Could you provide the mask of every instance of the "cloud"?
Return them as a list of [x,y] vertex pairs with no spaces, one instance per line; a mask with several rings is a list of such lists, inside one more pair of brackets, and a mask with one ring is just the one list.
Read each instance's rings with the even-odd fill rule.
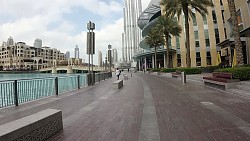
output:
[[[85,58],[87,62],[86,47],[86,29],[78,29],[74,23],[74,21],[68,21],[65,19],[63,19],[63,14],[68,13],[74,14],[72,9],[79,7],[85,10],[85,13],[80,13],[85,17],[91,13],[92,15],[96,15],[101,18],[95,22],[97,26],[103,25],[102,27],[98,27],[98,30],[95,30],[96,36],[96,47],[95,64],[97,64],[97,54],[98,50],[102,51],[104,57],[106,53],[108,44],[112,44],[112,48],[117,48],[121,59],[122,43],[121,35],[123,31],[123,17],[115,18],[112,16],[116,14],[122,16],[123,5],[122,0],[117,1],[113,0],[73,0],[54,0],[53,2],[50,0],[20,0],[16,1],[12,0],[1,0],[2,5],[0,11],[0,41],[6,41],[9,36],[13,37],[15,42],[21,41],[25,42],[29,45],[33,45],[34,39],[39,38],[43,40],[43,45],[59,49],[63,52],[70,51],[72,57],[74,49],[76,44],[78,44],[80,49],[80,56]],[[150,0],[142,0],[142,4],[145,9]],[[105,23],[98,23],[105,21]],[[79,32],[72,32],[73,30]]]
[[152,1],[150,0],[143,0],[141,1],[142,3],[142,9],[145,10],[143,9],[147,8],[148,4]]

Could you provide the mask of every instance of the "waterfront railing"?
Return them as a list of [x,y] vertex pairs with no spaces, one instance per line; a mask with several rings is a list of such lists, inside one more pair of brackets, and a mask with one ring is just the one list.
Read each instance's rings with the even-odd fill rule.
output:
[[[0,81],[0,108],[11,106],[18,106],[19,104],[39,99],[55,95],[57,95],[70,91],[78,89],[85,87],[89,85],[88,80],[89,75],[84,74],[86,75],[78,75],[64,76],[52,77],[38,78],[26,79],[10,80]],[[112,73],[96,73],[95,76],[95,83],[99,82],[108,78],[112,77]]]

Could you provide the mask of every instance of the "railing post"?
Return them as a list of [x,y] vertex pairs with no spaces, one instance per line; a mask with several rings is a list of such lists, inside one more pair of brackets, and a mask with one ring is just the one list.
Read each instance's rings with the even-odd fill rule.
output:
[[91,76],[88,72],[87,76],[87,80],[88,82],[87,83],[89,87],[91,84]]
[[80,75],[77,76],[78,89],[80,89]]
[[58,77],[56,77],[55,80],[55,95],[58,95]]
[[92,85],[96,84],[95,83],[95,72],[93,72],[92,75]]
[[15,106],[18,106],[18,99],[17,86],[17,80],[14,80],[14,87],[13,85],[14,91],[14,102]]

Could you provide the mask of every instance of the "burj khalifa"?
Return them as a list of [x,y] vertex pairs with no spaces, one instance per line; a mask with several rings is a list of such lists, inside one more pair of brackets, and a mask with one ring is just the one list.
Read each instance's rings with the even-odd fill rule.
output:
[[128,63],[132,61],[133,60],[133,56],[137,53],[136,52],[140,50],[139,45],[140,40],[141,42],[141,31],[137,24],[138,20],[138,18],[142,12],[142,9],[141,0],[125,0],[125,6],[123,11],[124,13],[124,32],[122,35],[122,49],[123,61],[127,62]]

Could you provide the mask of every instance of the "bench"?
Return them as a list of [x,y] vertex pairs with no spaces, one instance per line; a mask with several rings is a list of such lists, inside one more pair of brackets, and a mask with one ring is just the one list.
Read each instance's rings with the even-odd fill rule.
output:
[[205,85],[216,86],[219,88],[225,89],[224,90],[232,87],[235,86],[235,82],[239,82],[241,80],[237,79],[233,79],[233,77],[232,73],[216,72],[215,71],[212,75],[212,77],[203,77],[203,81]]
[[36,141],[46,140],[54,135],[60,131],[63,130],[62,117],[62,112],[59,110],[52,109],[48,109],[43,111],[42,111],[23,118],[4,124],[0,126],[0,140],[3,141],[9,141],[16,140],[14,141],[24,140],[22,141],[31,140],[38,140]]
[[171,73],[172,77],[179,77],[177,76],[181,75],[181,71],[177,70],[176,71]]
[[120,89],[123,85],[123,80],[115,80],[117,81],[113,82],[113,89],[115,90]]

